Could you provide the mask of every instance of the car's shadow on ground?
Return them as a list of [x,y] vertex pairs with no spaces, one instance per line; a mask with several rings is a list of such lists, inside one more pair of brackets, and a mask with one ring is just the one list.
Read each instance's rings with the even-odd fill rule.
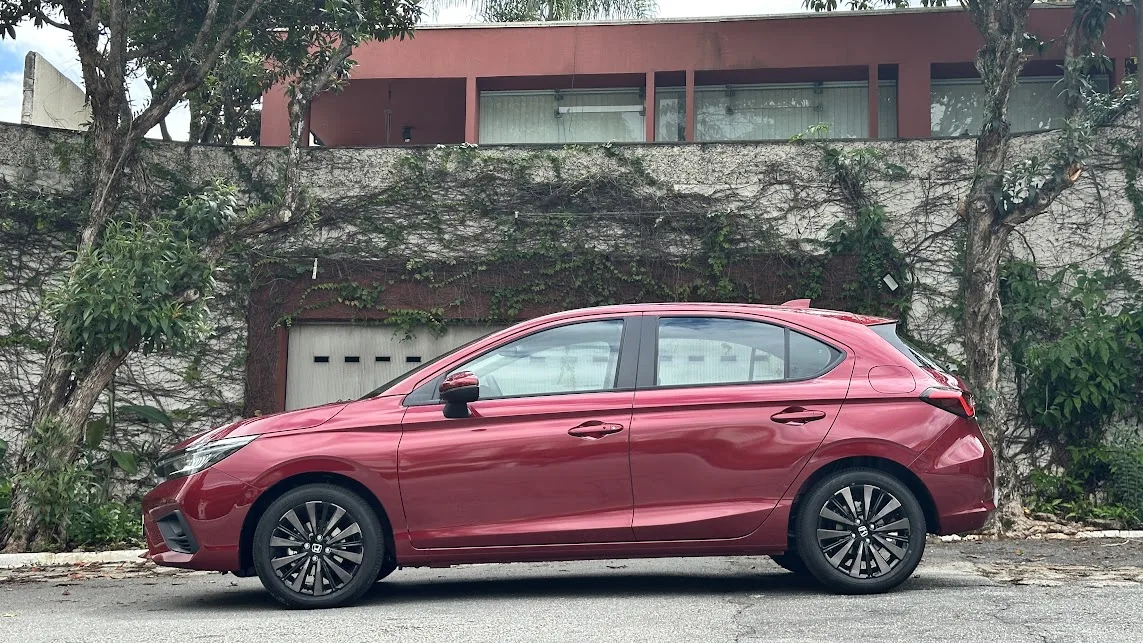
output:
[[[555,572],[550,575],[494,578],[474,578],[468,577],[401,580],[399,572],[373,587],[355,606],[397,605],[469,599],[493,600],[532,597],[557,598],[622,598],[646,596],[764,594],[772,596],[813,595],[832,596],[811,578],[783,572],[759,572],[712,574],[617,573],[569,573]],[[258,585],[252,584],[240,590],[164,598],[166,609],[245,610],[264,608],[281,609],[280,605]],[[958,587],[958,583],[943,579],[935,585],[930,580],[914,578],[898,590],[905,592],[920,590]]]

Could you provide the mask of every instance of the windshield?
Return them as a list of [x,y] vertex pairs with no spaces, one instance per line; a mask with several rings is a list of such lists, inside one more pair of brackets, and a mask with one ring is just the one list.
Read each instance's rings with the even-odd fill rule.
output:
[[449,357],[457,352],[482,340],[498,331],[493,331],[446,352],[439,356],[421,364],[415,368],[400,375],[366,394],[360,398],[361,400],[373,398],[378,396],[405,380],[434,365]]

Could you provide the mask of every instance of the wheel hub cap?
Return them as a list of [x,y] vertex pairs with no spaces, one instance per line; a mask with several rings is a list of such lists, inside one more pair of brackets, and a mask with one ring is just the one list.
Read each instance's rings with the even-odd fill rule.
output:
[[278,521],[269,541],[271,564],[277,576],[290,590],[304,595],[323,596],[341,590],[358,574],[364,555],[364,542],[359,523],[344,508],[332,503],[321,501],[310,501],[289,509]]
[[820,509],[816,535],[820,551],[832,566],[853,578],[868,579],[883,576],[899,565],[907,555],[910,545],[910,523],[903,505],[893,494],[875,485],[855,484],[839,489]]

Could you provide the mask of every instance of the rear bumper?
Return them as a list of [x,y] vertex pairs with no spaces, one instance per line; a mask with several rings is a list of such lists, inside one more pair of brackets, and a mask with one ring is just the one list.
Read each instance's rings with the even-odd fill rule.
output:
[[934,442],[911,467],[929,491],[936,509],[938,523],[933,530],[942,535],[970,532],[982,528],[996,508],[995,470],[992,451],[974,419],[957,419]]
[[257,493],[256,489],[218,470],[211,468],[193,475],[163,482],[144,497],[143,520],[148,557],[160,565],[200,570],[223,571],[240,571],[240,543],[243,524]]

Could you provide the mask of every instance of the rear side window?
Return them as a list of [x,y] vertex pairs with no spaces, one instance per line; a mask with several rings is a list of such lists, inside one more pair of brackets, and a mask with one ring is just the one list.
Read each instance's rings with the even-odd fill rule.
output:
[[817,340],[793,331],[789,331],[789,379],[804,379],[813,377],[823,373],[840,355],[839,351]]
[[655,386],[688,386],[742,383],[776,382],[811,378],[825,373],[842,356],[839,351],[817,340],[776,325],[740,319],[702,317],[664,318],[659,320]]
[[918,366],[944,372],[948,370],[920,351],[906,343],[897,335],[897,323],[888,323],[869,327],[880,337],[896,348],[900,352]]

